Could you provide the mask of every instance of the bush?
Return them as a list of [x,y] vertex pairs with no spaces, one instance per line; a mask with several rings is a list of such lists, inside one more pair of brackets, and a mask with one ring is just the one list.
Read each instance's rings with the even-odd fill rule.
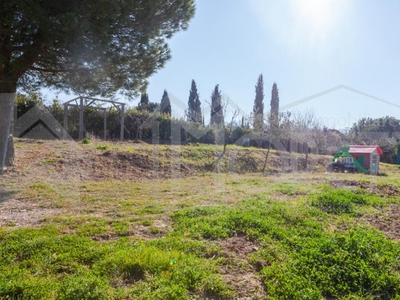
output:
[[84,139],[83,138],[81,142],[83,143],[81,144],[90,144],[90,139],[86,138],[85,138]]

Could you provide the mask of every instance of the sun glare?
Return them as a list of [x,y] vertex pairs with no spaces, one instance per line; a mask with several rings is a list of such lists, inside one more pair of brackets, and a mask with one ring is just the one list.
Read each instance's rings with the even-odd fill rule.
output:
[[319,35],[324,35],[334,26],[337,21],[340,4],[341,1],[337,0],[297,0],[296,10],[301,21],[308,25],[313,32]]

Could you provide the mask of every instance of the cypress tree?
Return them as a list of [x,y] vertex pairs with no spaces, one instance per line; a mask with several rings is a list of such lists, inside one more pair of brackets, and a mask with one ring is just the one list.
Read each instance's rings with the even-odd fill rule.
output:
[[149,102],[149,97],[147,93],[143,93],[142,92],[141,97],[138,107],[139,110],[148,110]]
[[224,124],[224,118],[222,106],[222,100],[221,93],[219,89],[219,85],[217,84],[214,89],[211,96],[211,115],[210,124],[214,124],[219,125]]
[[271,126],[273,129],[278,127],[279,125],[279,91],[276,83],[274,83],[272,88],[271,95],[271,104],[270,102],[271,108],[271,119],[270,117]]
[[198,96],[195,100],[195,122],[201,123],[203,118],[202,119],[201,103],[200,99]]
[[142,93],[141,95],[140,104],[143,105],[148,105],[149,103],[149,98],[147,93]]
[[188,107],[187,118],[189,122],[196,122],[201,123],[202,121],[201,104],[198,93],[196,84],[194,80],[192,80],[190,94],[189,93]]
[[255,97],[253,110],[254,116],[254,120],[253,125],[255,130],[260,131],[263,129],[264,119],[264,89],[263,76],[261,73],[258,78],[257,83],[255,87]]
[[170,115],[171,115],[171,105],[170,100],[168,94],[166,90],[164,90],[164,91],[160,105],[160,112],[163,113]]

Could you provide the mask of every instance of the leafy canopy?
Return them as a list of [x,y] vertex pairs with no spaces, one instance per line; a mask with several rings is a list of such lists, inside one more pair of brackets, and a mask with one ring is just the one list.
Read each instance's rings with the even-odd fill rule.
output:
[[132,0],[58,0],[13,0],[0,3],[0,84],[1,92],[14,92],[17,86],[47,86],[67,90],[72,90],[77,93],[108,95],[119,90],[128,95],[132,95],[146,84],[146,79],[163,66],[170,57],[167,41],[175,32],[188,27],[188,22],[194,15],[195,8],[193,0],[154,0],[150,1]]

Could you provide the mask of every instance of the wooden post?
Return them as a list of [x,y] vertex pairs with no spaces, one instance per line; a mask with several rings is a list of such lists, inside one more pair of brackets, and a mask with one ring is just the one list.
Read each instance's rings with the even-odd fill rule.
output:
[[104,140],[108,139],[107,138],[107,109],[105,108],[103,109],[104,117]]
[[64,104],[63,117],[63,125],[64,129],[63,134],[63,139],[67,139],[67,116],[68,108],[68,104]]
[[121,104],[122,108],[121,106],[121,132],[120,141],[122,142],[124,139],[124,120],[125,108],[125,104]]
[[80,100],[80,106],[79,123],[79,140],[82,140],[83,138],[83,114],[84,110],[83,103],[83,98],[81,95]]

